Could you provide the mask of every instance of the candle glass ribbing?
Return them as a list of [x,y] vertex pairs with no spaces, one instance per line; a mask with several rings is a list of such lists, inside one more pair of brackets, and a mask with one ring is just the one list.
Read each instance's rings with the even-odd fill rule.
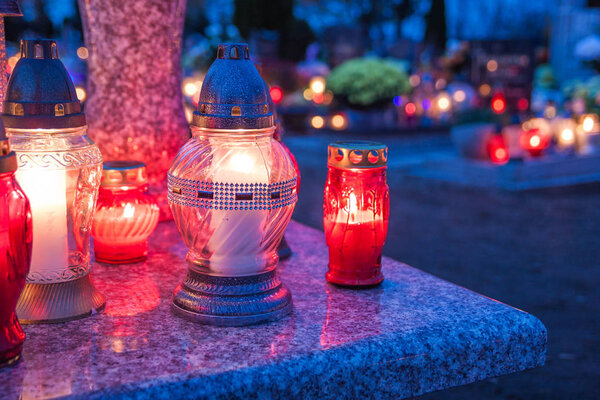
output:
[[100,190],[92,227],[92,236],[94,240],[94,252],[96,261],[105,263],[118,264],[138,262],[146,258],[148,250],[148,238],[156,227],[159,219],[159,209],[154,198],[148,194],[148,182],[145,164],[137,161],[125,160],[123,161],[110,161],[104,162]]
[[27,40],[21,42],[21,58],[16,65],[8,85],[2,116],[12,149],[16,152],[18,165],[17,180],[30,201],[33,223],[33,245],[31,266],[26,285],[17,305],[17,314],[23,323],[46,322],[59,322],[83,317],[103,309],[105,302],[89,278],[90,266],[89,237],[94,209],[101,177],[102,157],[98,148],[86,135],[86,121],[68,73],[59,58],[55,41],[46,40]]
[[291,216],[296,200],[296,173],[289,157],[280,144],[273,139],[274,127],[273,114],[264,82],[249,57],[247,44],[228,44],[219,46],[216,60],[206,75],[192,125],[192,138],[183,147],[175,158],[168,174],[168,196],[173,216],[184,241],[189,250],[187,257],[189,268],[185,281],[176,289],[173,300],[173,309],[177,314],[203,323],[219,325],[244,325],[277,319],[291,311],[291,296],[276,274],[278,258],[276,250]]

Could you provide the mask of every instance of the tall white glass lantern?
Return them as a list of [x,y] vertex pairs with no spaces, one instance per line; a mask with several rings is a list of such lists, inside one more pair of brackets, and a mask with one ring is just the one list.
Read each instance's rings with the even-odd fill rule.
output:
[[89,234],[101,177],[102,159],[99,149],[86,135],[86,120],[69,74],[58,57],[56,42],[49,40],[23,40],[21,44],[21,56],[12,73],[3,105],[2,116],[12,149],[16,152],[18,164],[17,180],[30,201],[33,220],[33,242],[31,266],[26,285],[17,305],[17,314],[23,323],[58,322],[84,317],[103,309],[105,302],[90,280]]

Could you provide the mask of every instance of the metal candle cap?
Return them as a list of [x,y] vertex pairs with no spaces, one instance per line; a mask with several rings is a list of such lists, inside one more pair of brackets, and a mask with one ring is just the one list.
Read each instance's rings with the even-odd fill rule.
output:
[[6,127],[20,129],[58,129],[80,127],[86,125],[86,120],[76,93],[74,86],[66,69],[58,57],[56,41],[51,40],[21,40],[21,57],[16,64],[9,80],[2,111],[2,119]]
[[381,143],[369,141],[342,141],[330,143],[328,147],[328,165],[340,168],[372,168],[383,167],[387,165],[387,146]]
[[19,6],[18,2],[15,0],[7,0],[3,1],[0,1],[0,16],[21,16],[23,15]]
[[128,161],[107,161],[103,163],[103,168],[101,186],[106,187],[131,186],[139,186],[147,183],[146,165],[142,162],[126,160]]
[[220,44],[217,51],[217,58],[209,69],[203,82],[197,110],[194,114],[192,124],[200,128],[217,129],[262,129],[274,127],[273,107],[269,102],[269,93],[265,83],[250,58],[247,44]]
[[17,164],[15,152],[10,150],[9,142],[5,132],[4,126],[0,120],[0,173],[14,172],[17,168]]

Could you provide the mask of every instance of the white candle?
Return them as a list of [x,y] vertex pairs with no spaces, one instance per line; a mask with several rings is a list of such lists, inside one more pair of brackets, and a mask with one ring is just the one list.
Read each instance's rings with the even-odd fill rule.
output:
[[[207,245],[208,250],[212,252],[210,268],[212,272],[226,276],[232,276],[251,275],[261,271],[265,266],[265,261],[257,258],[261,248],[269,211],[265,210],[213,210],[209,229],[212,233]],[[269,171],[265,160],[270,151],[269,141],[263,144],[232,144],[229,148],[216,150],[214,154],[214,162],[211,168],[214,172],[213,177],[213,182],[235,184],[269,184]],[[240,188],[237,192],[241,193],[245,191]],[[222,142],[216,146],[223,146]]]
[[66,189],[66,172],[61,170],[29,169],[18,169],[16,173],[17,180],[30,201],[33,225],[33,237],[32,258],[30,270],[30,275],[35,280],[36,275],[40,274],[52,280],[43,282],[60,282],[59,276],[69,265]]

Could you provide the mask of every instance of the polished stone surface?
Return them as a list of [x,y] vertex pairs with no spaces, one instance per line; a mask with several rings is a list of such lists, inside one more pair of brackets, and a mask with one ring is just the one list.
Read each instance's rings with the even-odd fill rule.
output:
[[151,238],[149,259],[144,263],[117,266],[95,265],[92,272],[95,283],[108,299],[104,314],[62,324],[25,326],[27,335],[21,363],[0,372],[0,398],[92,397],[129,398],[338,398],[403,398],[543,365],[546,351],[546,330],[541,322],[529,314],[439,279],[396,261],[384,257],[383,268],[386,279],[380,288],[365,290],[339,289],[325,282],[327,251],[322,233],[292,222],[286,236],[295,254],[280,266],[283,281],[292,291],[295,309],[292,315],[274,323],[238,328],[226,328],[199,325],[173,315],[170,308],[172,291],[185,274],[185,249],[173,223],[161,223]]

